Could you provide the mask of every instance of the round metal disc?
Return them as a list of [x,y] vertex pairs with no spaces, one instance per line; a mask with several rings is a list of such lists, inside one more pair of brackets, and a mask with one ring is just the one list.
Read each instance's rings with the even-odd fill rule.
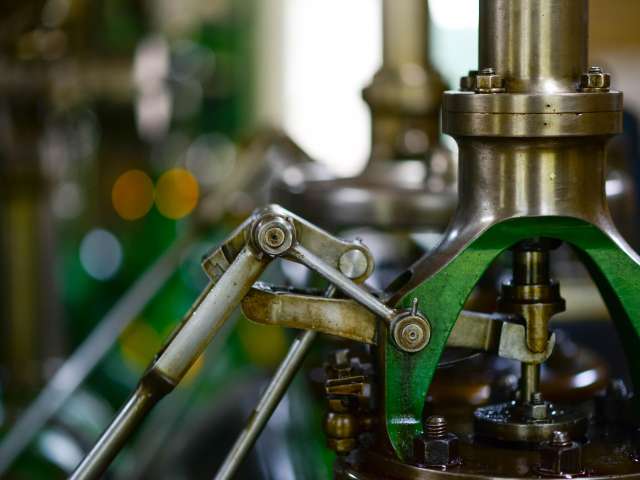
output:
[[548,417],[543,420],[534,420],[523,416],[519,410],[520,408],[516,401],[477,408],[474,413],[474,429],[477,436],[503,442],[526,443],[537,443],[549,440],[554,431],[562,431],[568,433],[571,438],[578,439],[585,437],[588,426],[588,419],[583,413],[573,409],[558,408],[550,403],[548,409]]

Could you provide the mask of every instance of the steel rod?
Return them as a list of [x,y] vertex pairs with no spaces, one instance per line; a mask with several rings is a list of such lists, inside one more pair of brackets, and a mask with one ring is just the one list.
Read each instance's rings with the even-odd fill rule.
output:
[[[253,446],[285,394],[290,384],[314,342],[318,332],[309,330],[300,335],[291,345],[285,358],[281,363],[263,395],[250,416],[249,420],[230,451],[215,477],[215,480],[228,480],[232,478]],[[334,286],[330,286],[325,293],[326,298],[334,296],[336,291]]]
[[310,349],[317,336],[317,332],[309,330],[300,335],[292,344],[285,358],[278,369],[256,407],[252,412],[249,420],[230,451],[215,477],[215,480],[229,480],[235,474],[280,402]]
[[314,254],[299,244],[294,246],[290,253],[295,258],[309,268],[322,276],[344,293],[351,298],[355,300],[380,317],[388,323],[392,321],[396,316],[396,312],[387,306],[359,285],[353,282],[338,271],[325,263]]
[[89,335],[57,371],[45,387],[19,418],[0,444],[0,476],[6,472],[13,462],[29,444],[46,423],[51,419],[89,375],[114,344],[121,333],[143,310],[176,270],[180,264],[183,255],[192,243],[194,236],[189,233],[178,239],[174,243],[162,256],[147,269],[129,289],[112,307]]
[[244,247],[224,273],[215,284],[210,284],[204,295],[201,296],[149,368],[141,380],[139,386],[130,399],[88,454],[78,466],[71,477],[74,480],[94,480],[104,473],[123,445],[155,403],[172,390],[181,380],[228,318],[269,263],[268,259],[257,257],[249,247]]
[[118,453],[131,434],[136,428],[155,404],[162,397],[157,397],[149,393],[144,387],[140,386],[127,402],[90,452],[70,476],[70,480],[98,479]]

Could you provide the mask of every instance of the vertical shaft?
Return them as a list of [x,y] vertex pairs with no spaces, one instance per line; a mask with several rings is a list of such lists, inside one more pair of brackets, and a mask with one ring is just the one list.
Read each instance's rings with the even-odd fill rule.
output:
[[520,400],[525,403],[529,403],[533,394],[540,391],[540,364],[521,363],[521,368],[520,390],[521,396]]
[[586,70],[588,55],[588,0],[480,0],[479,68],[494,67],[499,75],[505,77],[507,92],[547,92],[575,92],[580,74]]
[[427,61],[428,43],[428,5],[426,0],[383,0],[383,68],[399,69],[408,64],[425,65]]

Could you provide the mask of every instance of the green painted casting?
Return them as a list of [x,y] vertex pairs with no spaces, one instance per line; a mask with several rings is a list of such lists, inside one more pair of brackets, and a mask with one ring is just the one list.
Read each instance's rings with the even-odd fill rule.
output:
[[493,226],[472,242],[447,265],[406,295],[399,303],[408,307],[415,296],[419,299],[420,310],[426,315],[432,325],[432,335],[428,347],[416,354],[402,353],[387,339],[385,382],[387,432],[393,448],[401,459],[407,459],[411,454],[412,439],[421,432],[421,421],[426,395],[448,337],[467,298],[483,273],[499,254],[520,241],[534,237],[546,237],[559,239],[573,246],[589,269],[615,322],[626,349],[635,385],[640,385],[640,356],[628,354],[640,348],[640,298],[637,287],[640,283],[640,263],[622,250],[618,244],[599,228],[584,221],[565,217],[536,217],[510,219]]

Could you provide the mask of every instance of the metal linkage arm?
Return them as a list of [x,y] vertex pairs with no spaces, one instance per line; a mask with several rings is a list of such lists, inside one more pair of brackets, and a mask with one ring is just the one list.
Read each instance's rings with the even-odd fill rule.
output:
[[347,242],[340,240],[277,206],[270,206],[256,212],[232,234],[227,241],[204,260],[203,266],[211,278],[211,282],[144,374],[136,390],[91,451],[70,477],[74,480],[98,478],[106,469],[133,431],[154,405],[177,385],[264,271],[273,258],[282,257],[307,264],[299,258],[298,249],[314,260],[309,263],[315,266],[314,270],[327,273],[326,277],[347,294],[354,293],[369,305],[377,305],[377,311],[383,311],[378,300],[360,287],[354,288],[356,282],[368,277],[373,269],[373,260],[367,248],[359,242]]

